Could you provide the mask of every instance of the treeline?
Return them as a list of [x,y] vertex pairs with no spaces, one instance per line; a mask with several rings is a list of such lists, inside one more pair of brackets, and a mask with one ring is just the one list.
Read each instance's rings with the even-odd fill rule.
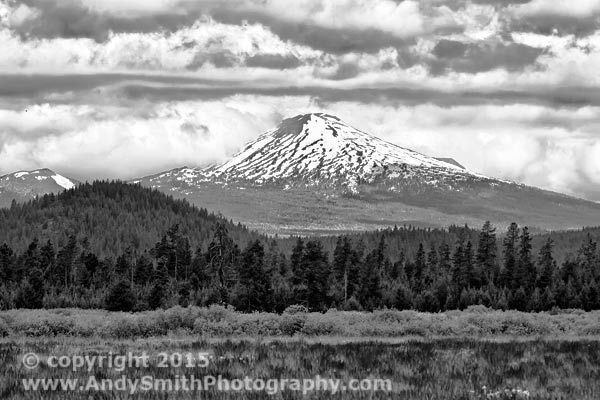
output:
[[64,245],[56,246],[52,241],[40,242],[34,239],[23,252],[17,252],[7,244],[0,245],[0,308],[51,308],[60,307],[105,308],[112,310],[142,310],[181,305],[231,304],[240,311],[282,311],[292,305],[302,305],[315,312],[332,308],[352,310],[370,310],[386,308],[413,309],[432,312],[464,308],[478,304],[497,309],[514,309],[522,311],[538,311],[562,308],[600,309],[600,255],[596,241],[590,235],[583,241],[574,255],[559,264],[553,255],[553,241],[549,236],[537,252],[533,252],[531,235],[526,227],[510,226],[498,245],[496,230],[489,222],[474,236],[467,230],[457,231],[458,237],[454,243],[421,243],[413,257],[401,251],[397,258],[390,258],[387,251],[388,239],[382,233],[376,246],[367,246],[361,238],[339,237],[332,253],[325,251],[321,240],[297,238],[289,255],[280,249],[277,240],[251,239],[242,249],[232,237],[225,223],[218,221],[211,226],[208,244],[194,247],[179,225],[175,223],[145,251],[129,246],[115,258],[98,256],[91,247],[89,240],[70,235]]

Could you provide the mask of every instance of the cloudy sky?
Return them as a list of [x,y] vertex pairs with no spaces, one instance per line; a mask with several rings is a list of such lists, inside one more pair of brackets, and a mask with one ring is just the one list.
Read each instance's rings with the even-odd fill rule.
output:
[[180,166],[199,166],[224,160],[247,141],[277,124],[283,118],[301,113],[321,111],[335,114],[349,124],[400,145],[437,157],[453,157],[474,171],[600,201],[600,0],[105,0],[0,0],[0,174],[45,166],[77,179],[132,178]]

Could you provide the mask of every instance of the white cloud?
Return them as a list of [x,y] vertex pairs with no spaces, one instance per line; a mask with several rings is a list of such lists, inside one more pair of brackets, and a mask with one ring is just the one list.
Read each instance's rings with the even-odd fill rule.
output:
[[[406,49],[402,39],[398,45],[367,53],[348,51],[343,54],[331,54],[279,38],[266,24],[224,24],[205,16],[173,32],[111,33],[100,41],[84,38],[37,38],[18,34],[11,27],[19,26],[36,17],[40,11],[26,5],[0,0],[0,71],[12,73],[124,73],[203,78],[209,83],[194,88],[214,87],[231,89],[296,87],[303,88],[371,89],[407,88],[430,89],[432,93],[519,91],[544,88],[560,93],[562,86],[580,86],[592,90],[600,86],[600,30],[585,37],[512,32],[514,42],[544,50],[534,64],[513,72],[500,68],[478,73],[449,72],[434,76],[428,72],[427,61],[436,60],[433,50],[441,37],[473,44],[511,41],[500,37],[508,14],[515,18],[550,15],[583,18],[600,13],[600,0],[536,0],[504,10],[496,6],[471,4],[451,9],[440,2],[380,0],[298,0],[291,6],[290,0],[68,0],[73,4],[80,3],[97,14],[133,18],[167,13],[184,15],[187,10],[220,9],[259,14],[294,26],[302,26],[355,31],[379,30],[399,39],[417,36],[416,44]],[[329,111],[362,129],[379,135],[398,144],[436,156],[450,156],[479,172],[564,192],[582,195],[588,182],[600,186],[600,146],[596,135],[600,125],[600,111],[597,107],[559,108],[534,105],[483,105],[442,107],[431,104],[400,106],[351,102],[332,103],[323,110],[308,97],[233,96],[222,101],[154,102],[142,100],[115,98],[120,82],[94,93],[47,94],[56,104],[34,104],[17,111],[0,108],[0,168],[2,172],[46,166],[77,178],[110,177],[131,178],[182,165],[199,165],[224,159],[248,140],[277,123],[281,117],[312,111]],[[264,54],[295,58],[301,61],[292,71],[244,66],[247,58]],[[58,104],[96,96],[107,97],[94,105]],[[177,90],[191,85],[167,83],[165,79],[159,85]],[[451,34],[434,33],[441,27],[450,28]],[[416,63],[398,61],[404,55]]]
[[323,111],[333,113],[355,127],[395,143],[433,156],[454,158],[472,170],[491,176],[519,181],[551,190],[584,196],[588,182],[600,186],[600,147],[595,136],[595,127],[600,126],[600,109],[596,107],[556,110],[542,106],[523,105],[501,106],[494,105],[443,107],[427,104],[412,106],[386,106],[353,102],[340,102],[321,107],[308,97],[233,96],[220,101],[205,101],[141,103],[135,107],[43,105],[22,110],[0,112],[0,171],[5,173],[20,169],[48,167],[78,179],[103,178],[133,178],[184,165],[197,166],[225,160],[257,135],[275,126],[281,118],[308,112]]
[[[101,13],[108,13],[119,16],[132,18],[133,17],[143,15],[151,15],[159,12],[172,11],[177,11],[184,12],[185,10],[181,8],[181,0],[79,0],[79,2],[91,10]],[[70,0],[76,3],[77,0]]]
[[270,128],[276,114],[274,107],[265,107],[256,102],[242,101],[235,97],[222,102],[195,102],[144,104],[135,109],[114,107],[94,109],[87,106],[50,106],[34,107],[19,111],[3,111],[0,115],[0,132],[6,132],[4,137],[0,136],[0,170],[32,169],[41,166],[49,167],[76,178],[130,178],[184,165],[201,165],[222,160],[229,154],[235,152],[240,144],[248,140],[256,133]]
[[10,26],[18,26],[29,20],[33,19],[39,16],[40,14],[39,10],[35,9],[36,8],[31,8],[24,4],[21,4],[9,14],[8,18],[8,22]]
[[293,23],[309,23],[329,28],[376,29],[392,33],[401,37],[422,33],[425,28],[424,18],[420,11],[418,1],[408,0],[400,2],[389,0],[295,0],[292,6],[288,0],[222,0],[218,1],[210,0],[189,1],[173,0],[80,0],[84,5],[95,11],[122,16],[134,16],[159,12],[168,12],[184,13],[188,7],[210,10],[216,8],[263,13]]
[[245,58],[258,54],[268,54],[293,55],[300,59],[318,60],[322,53],[307,47],[284,41],[260,24],[232,25],[218,23],[209,18],[203,18],[191,26],[166,35],[162,33],[126,33],[112,34],[106,42],[97,43],[91,39],[81,38],[67,38],[23,40],[7,29],[0,30],[0,46],[6,54],[0,59],[0,67],[6,71],[23,71],[61,72],[68,68],[70,72],[113,71],[117,69],[133,71],[185,71],[190,68],[197,69],[202,65],[194,65],[199,61],[211,61],[211,56],[229,54],[233,63],[242,64]]
[[578,17],[588,17],[596,13],[600,12],[600,0],[578,0],[574,1],[570,0],[533,0],[527,3],[513,6],[513,12],[518,16],[546,16],[550,15]]
[[391,33],[400,37],[411,36],[422,33],[426,28],[424,18],[420,11],[418,2],[411,0],[399,2],[391,0],[337,0],[333,1],[319,0],[298,0],[291,6],[289,0],[268,0],[266,1],[246,1],[240,7],[248,10],[264,12],[293,23],[306,23],[315,24],[327,28],[376,29]]

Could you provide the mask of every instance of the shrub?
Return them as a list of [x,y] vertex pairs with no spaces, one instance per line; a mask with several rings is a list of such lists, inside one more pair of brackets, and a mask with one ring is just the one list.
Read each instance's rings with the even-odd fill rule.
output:
[[405,324],[411,321],[418,319],[418,313],[412,310],[405,310],[401,311],[385,309],[385,310],[374,311],[371,318],[374,323],[383,323],[387,324],[394,323]]
[[164,319],[164,323],[170,328],[178,328],[178,327],[191,330],[193,329],[195,320],[201,315],[201,310],[197,307],[187,307],[185,308],[179,305],[178,305],[161,312]]
[[274,314],[268,313],[263,314],[258,314],[257,316],[258,334],[266,336],[277,336],[282,334],[280,326],[280,317]]
[[231,336],[234,332],[234,328],[230,322],[226,321],[209,322],[202,318],[198,318],[195,322],[193,331],[198,334],[208,336]]
[[102,336],[121,339],[130,338],[140,336],[140,330],[135,320],[132,316],[125,315],[114,319],[109,319],[104,326],[101,331]]
[[290,305],[292,306],[288,306],[284,311],[284,314],[292,314],[290,315],[299,314],[306,314],[310,311],[305,306],[301,305]]
[[165,321],[161,319],[161,316],[155,313],[146,313],[136,318],[137,326],[140,335],[144,337],[161,336],[168,334],[169,330],[169,326],[163,322]]
[[301,332],[307,335],[334,335],[340,333],[341,324],[333,320],[330,316],[321,314],[311,313],[306,321],[303,327]]
[[465,311],[468,313],[485,314],[490,313],[492,310],[484,305],[479,304],[477,305],[471,305],[467,307]]
[[235,310],[230,306],[226,306],[214,304],[209,307],[201,309],[199,313],[199,318],[203,318],[209,322],[220,322],[229,319],[235,319],[236,317]]
[[307,319],[306,315],[302,314],[294,314],[284,313],[280,319],[280,331],[285,335],[291,336],[301,331],[302,331]]

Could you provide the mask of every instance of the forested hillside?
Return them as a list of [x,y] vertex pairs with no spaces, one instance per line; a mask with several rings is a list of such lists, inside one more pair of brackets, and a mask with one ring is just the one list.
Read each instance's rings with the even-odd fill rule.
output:
[[466,227],[451,227],[447,230],[405,227],[341,237],[273,239],[258,235],[217,216],[155,191],[118,182],[96,182],[0,211],[0,308],[80,307],[119,310],[144,310],[175,305],[227,303],[242,311],[281,311],[294,304],[318,311],[330,308],[369,310],[381,308],[416,309],[426,311],[462,309],[475,304],[496,308],[529,311],[547,310],[554,307],[600,309],[600,254],[597,244],[598,228],[533,236],[527,228],[513,224],[501,234],[488,222],[479,231]]
[[13,203],[10,209],[0,209],[0,243],[6,243],[19,252],[25,250],[34,238],[44,243],[49,239],[55,246],[64,246],[72,236],[85,243],[85,247],[100,257],[116,257],[128,248],[133,250],[148,249],[170,227],[177,224],[182,234],[188,238],[192,247],[206,246],[211,236],[211,227],[217,222],[223,224],[237,242],[245,242],[262,237],[251,232],[241,225],[235,225],[223,218],[191,205],[186,200],[176,200],[169,196],[155,190],[121,182],[98,181],[80,185],[76,188],[65,191],[57,195],[48,194],[23,204]]

